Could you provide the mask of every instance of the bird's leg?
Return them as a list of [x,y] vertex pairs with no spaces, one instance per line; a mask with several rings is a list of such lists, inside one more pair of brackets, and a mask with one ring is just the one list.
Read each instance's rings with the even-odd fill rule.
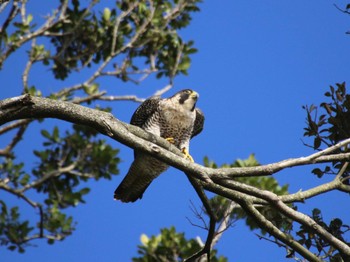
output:
[[169,137],[164,139],[167,140],[169,143],[174,144],[175,142],[174,138],[173,137]]
[[187,149],[184,147],[183,149],[182,147],[182,152],[185,156],[185,159],[186,157],[189,161],[194,162],[193,158],[192,157],[189,153]]

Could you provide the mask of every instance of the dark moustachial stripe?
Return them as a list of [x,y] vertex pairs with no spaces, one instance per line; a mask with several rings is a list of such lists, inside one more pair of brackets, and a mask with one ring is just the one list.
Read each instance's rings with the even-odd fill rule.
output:
[[182,104],[188,99],[190,94],[186,92],[183,92],[180,96],[179,103]]

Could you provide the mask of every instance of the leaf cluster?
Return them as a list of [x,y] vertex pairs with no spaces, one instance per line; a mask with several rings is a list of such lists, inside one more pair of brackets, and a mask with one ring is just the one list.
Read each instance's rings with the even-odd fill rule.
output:
[[[337,83],[335,86],[330,86],[330,90],[324,94],[328,101],[323,102],[318,106],[313,105],[309,106],[304,106],[307,115],[306,122],[307,126],[303,129],[305,130],[304,135],[306,137],[311,137],[313,140],[311,147],[316,150],[334,145],[343,140],[350,137],[350,96],[347,92],[345,82],[341,83]],[[341,167],[342,163],[338,161],[334,161],[331,166],[326,166],[323,168],[316,168],[311,172],[320,178],[325,174],[336,174]],[[348,146],[337,150],[337,153],[344,153],[349,152]],[[344,177],[348,176],[349,170],[343,173]]]
[[95,139],[98,133],[90,128],[76,125],[73,125],[73,132],[67,131],[63,137],[59,133],[59,128],[56,126],[50,134],[47,130],[42,130],[42,136],[46,139],[43,144],[44,150],[33,152],[39,159],[39,165],[33,169],[33,176],[38,179],[42,178],[43,174],[53,174],[43,183],[38,184],[35,188],[38,192],[48,193],[48,197],[46,203],[51,204],[56,203],[61,207],[74,206],[84,201],[82,197],[89,192],[89,188],[78,189],[81,182],[86,181],[90,178],[98,180],[102,178],[111,179],[112,175],[119,172],[117,166],[120,160],[117,156],[119,150],[113,148],[102,139]]
[[[171,227],[159,230],[161,231],[159,235],[149,237],[144,234],[141,237],[141,242],[142,244],[138,246],[138,251],[139,257],[132,258],[132,261],[137,262],[149,262],[153,261],[156,262],[160,261],[169,262],[182,261],[186,258],[189,257],[200,250],[203,243],[201,243],[200,239],[186,239],[184,233],[177,233],[175,227]],[[228,259],[222,256],[217,256],[217,250],[214,249],[211,253],[211,261],[216,262],[226,262]]]
[[99,12],[92,12],[86,7],[81,6],[81,1],[76,0],[67,8],[66,18],[53,26],[48,33],[51,42],[56,49],[51,59],[53,63],[52,68],[54,74],[57,79],[65,79],[72,71],[86,66],[89,67],[93,64],[98,64],[118,54],[126,58],[117,77],[124,81],[128,81],[128,71],[138,71],[140,61],[157,68],[157,77],[168,76],[174,76],[179,73],[186,74],[190,64],[190,59],[189,55],[198,51],[192,47],[194,41],[185,42],[176,31],[187,26],[191,20],[190,12],[199,11],[198,5],[199,0],[186,1],[186,5],[180,6],[176,14],[176,5],[178,1],[171,2],[162,0],[152,1],[135,1],[131,0],[117,1],[115,8],[107,8]]
[[27,235],[35,228],[29,225],[29,220],[21,221],[20,216],[19,207],[15,207],[9,208],[3,200],[0,200],[0,245],[7,246],[9,250],[13,251],[17,249],[21,253],[25,252],[23,244],[26,240]]
[[[329,261],[346,261],[345,257],[337,250],[333,248],[330,244],[318,235],[313,231],[306,227],[301,224],[299,231],[296,232],[298,239],[297,241],[301,244],[305,246],[309,249],[314,249],[318,251],[318,256],[329,259]],[[337,218],[332,219],[328,225],[323,219],[321,210],[315,208],[312,212],[312,217],[316,222],[330,233],[335,237],[345,242],[344,234],[350,230],[350,226],[342,223],[344,222],[341,219]]]
[[[24,163],[14,164],[10,158],[6,158],[0,166],[2,181],[7,181],[11,188],[10,192],[22,198],[38,210],[39,219],[33,226],[28,219],[21,220],[19,207],[8,208],[5,202],[1,200],[0,227],[0,245],[5,245],[11,250],[18,248],[19,252],[23,252],[31,239],[40,238],[47,238],[50,244],[63,239],[72,233],[75,228],[75,223],[72,217],[64,213],[65,209],[76,206],[80,203],[85,203],[84,196],[90,192],[89,187],[83,187],[82,183],[92,179],[98,180],[103,179],[110,179],[119,172],[117,166],[121,160],[117,157],[119,150],[112,148],[105,140],[97,138],[98,132],[90,128],[74,125],[72,131],[67,131],[62,135],[58,127],[54,127],[52,132],[42,129],[41,133],[44,139],[43,149],[34,151],[39,161],[37,166],[33,168],[31,176],[23,171]],[[25,196],[25,192],[30,189],[34,189],[43,200],[41,203],[31,201]],[[39,233],[33,234],[36,229]]]

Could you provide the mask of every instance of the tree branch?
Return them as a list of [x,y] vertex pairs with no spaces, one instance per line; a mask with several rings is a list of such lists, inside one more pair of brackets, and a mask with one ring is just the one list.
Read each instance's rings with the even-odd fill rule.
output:
[[[339,173],[334,181],[307,191],[285,196],[278,196],[268,191],[261,190],[251,186],[232,180],[233,177],[272,174],[288,167],[332,161],[335,159],[345,161],[349,160],[350,155],[347,153],[328,155],[336,150],[350,143],[350,139],[344,140],[336,145],[306,157],[297,158],[257,167],[211,169],[188,161],[178,149],[162,138],[149,133],[137,127],[122,122],[115,118],[109,113],[92,109],[68,102],[59,101],[46,98],[34,97],[27,95],[17,97],[11,98],[0,101],[0,124],[4,124],[14,120],[40,118],[55,118],[78,124],[85,125],[95,129],[117,141],[137,150],[145,152],[185,172],[190,180],[203,203],[210,217],[210,225],[206,243],[200,255],[210,252],[211,247],[215,233],[216,218],[211,209],[202,188],[226,197],[237,203],[262,226],[261,227],[278,239],[292,248],[311,261],[320,261],[316,257],[288,235],[282,232],[269,221],[254,207],[254,203],[269,204],[275,207],[284,215],[312,229],[319,235],[333,246],[346,255],[350,255],[350,248],[344,243],[330,234],[309,217],[292,209],[283,202],[292,202],[304,199],[336,188],[344,189]],[[345,170],[346,164],[341,170]]]
[[290,159],[270,164],[254,167],[232,168],[221,168],[215,169],[204,167],[195,163],[191,163],[185,159],[175,157],[183,155],[180,151],[165,140],[157,136],[151,134],[135,126],[124,123],[115,118],[111,114],[67,102],[54,100],[46,98],[35,97],[28,95],[14,97],[0,101],[0,126],[13,120],[39,118],[55,118],[78,124],[89,126],[110,137],[132,148],[144,151],[177,168],[187,173],[193,174],[202,180],[208,179],[209,177],[219,183],[230,180],[235,177],[256,176],[260,176],[271,175],[288,167],[307,165],[318,163],[330,162],[335,160],[342,161],[350,160],[350,153],[337,154],[323,156],[327,153],[330,153],[339,148],[350,143],[350,139],[347,139],[333,146],[315,154],[305,157]]
[[211,208],[209,200],[205,194],[201,185],[192,175],[186,174],[197,194],[201,200],[206,211],[209,216],[209,224],[208,233],[205,245],[204,246],[201,250],[185,260],[185,261],[189,262],[190,261],[196,261],[196,259],[201,258],[205,253],[207,257],[207,261],[210,262],[210,254],[212,247],[212,243],[215,236],[215,231],[217,220],[216,215]]

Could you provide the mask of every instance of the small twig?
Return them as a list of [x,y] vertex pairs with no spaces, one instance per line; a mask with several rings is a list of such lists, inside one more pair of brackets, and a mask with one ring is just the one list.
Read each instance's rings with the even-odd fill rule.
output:
[[313,154],[307,157],[308,159],[312,160],[318,158],[318,157],[326,155],[339,149],[344,146],[348,145],[350,142],[350,138],[349,138],[340,142],[335,145],[329,147],[319,152]]
[[102,99],[100,98],[108,92],[105,91],[103,91],[86,97],[78,98],[74,98],[71,102],[76,104],[80,104],[92,101],[98,99]]
[[132,101],[141,103],[142,102],[146,99],[142,98],[140,98],[134,95],[128,95],[124,96],[103,96],[99,98],[99,100],[110,101]]
[[287,249],[288,247],[288,246],[282,243],[276,239],[275,240],[271,240],[271,239],[264,236],[260,235],[256,233],[254,234],[260,239],[258,240],[262,240],[262,239],[275,244],[279,247],[283,247]]
[[5,126],[1,128],[0,129],[0,135],[1,135],[10,131],[16,128],[20,127],[24,125],[28,125],[32,120],[28,119],[22,119],[24,120],[19,120]]
[[347,168],[349,164],[349,162],[345,162],[340,170],[336,176],[335,180],[336,179],[340,179],[342,175],[343,175]]
[[42,205],[39,204],[38,206],[39,210],[40,220],[40,224],[39,229],[40,227],[40,232],[39,234],[41,238],[44,236],[44,214]]
[[36,58],[32,57],[32,53],[36,44],[36,38],[32,39],[31,50],[29,54],[29,58],[26,65],[22,75],[22,80],[24,93],[28,88],[28,78],[29,72],[32,66],[35,59]]
[[163,88],[159,90],[156,91],[153,96],[161,96],[168,91],[173,87],[173,84],[169,84],[167,85]]
[[117,48],[116,47],[117,33],[118,35],[119,26],[121,22],[126,16],[130,14],[133,9],[138,5],[138,3],[137,1],[130,5],[130,6],[128,10],[122,12],[121,15],[118,16],[114,25],[112,38],[111,49],[110,53],[112,54],[115,53]]
[[26,22],[26,4],[27,0],[22,0],[21,2],[22,4],[20,10],[22,22],[24,25]]
[[60,9],[59,14],[60,12],[59,19],[61,21],[63,21],[65,19],[66,11],[68,7],[68,0],[63,0],[65,1],[62,1],[61,5],[59,9]]
[[205,194],[202,187],[198,181],[191,176],[187,174],[186,174],[197,194],[200,198],[209,216],[209,227],[206,242],[203,248],[198,252],[185,260],[186,261],[194,261],[198,258],[202,257],[205,253],[207,257],[207,261],[210,262],[210,255],[212,244],[213,239],[215,236],[215,229],[217,220],[216,215],[213,211],[210,205],[209,200]]
[[174,66],[171,71],[170,76],[169,74],[170,85],[173,85],[173,81],[177,71],[179,65],[182,57],[183,52],[184,44],[180,44],[182,45],[179,45],[177,52],[176,60]]
[[[4,33],[11,22],[18,14],[20,12],[20,8],[18,6],[18,2],[14,1],[10,12],[7,18],[4,22],[0,30],[0,33]],[[3,5],[5,6],[9,3],[7,3]],[[1,40],[0,43],[1,45]]]
[[336,7],[335,8],[342,12],[346,14],[350,14],[350,12],[347,10],[341,9],[340,6],[339,8],[337,4],[332,4]]
[[0,13],[2,13],[5,9],[9,3],[11,1],[9,0],[3,0],[0,5]]
[[9,144],[7,145],[5,149],[1,150],[0,151],[0,155],[7,156],[9,156],[12,150],[22,138],[24,133],[26,130],[28,126],[28,124],[24,125],[21,125],[19,129]]
[[66,167],[62,167],[56,170],[54,170],[45,174],[40,178],[30,183],[25,185],[21,188],[17,190],[20,193],[22,193],[41,184],[47,180],[53,177],[61,175],[63,173],[71,172],[75,167],[77,164],[76,162]]
[[225,209],[224,218],[223,220],[220,224],[216,232],[215,236],[212,241],[212,248],[215,246],[223,234],[223,232],[227,230],[232,224],[231,218],[230,218],[232,211],[233,213],[234,208],[238,206],[238,204],[232,201],[230,201],[230,203],[226,210]]

